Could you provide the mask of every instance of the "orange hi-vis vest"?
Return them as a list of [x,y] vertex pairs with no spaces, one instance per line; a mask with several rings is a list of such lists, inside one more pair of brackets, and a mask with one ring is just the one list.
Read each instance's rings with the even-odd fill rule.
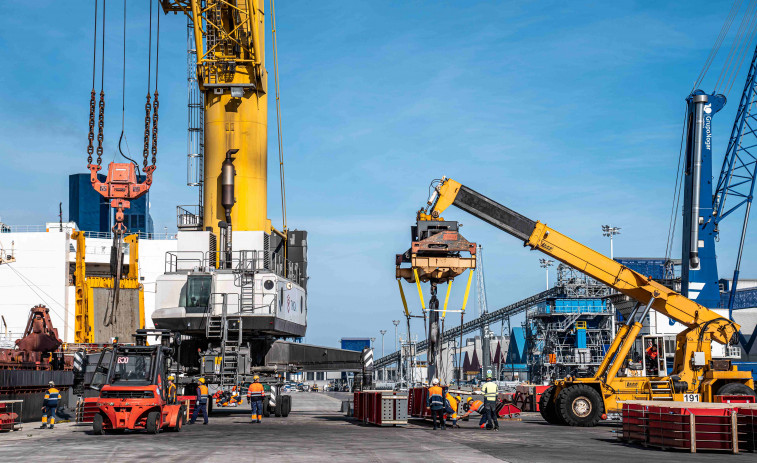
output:
[[473,411],[478,412],[480,413],[484,405],[483,401],[479,400],[476,400],[471,402],[470,406],[470,410]]
[[253,382],[255,383],[250,384],[247,395],[250,400],[262,400],[264,396],[264,388],[262,384],[258,382]]
[[208,395],[208,387],[204,384],[200,384],[197,389],[197,399],[198,403],[202,404],[207,403]]

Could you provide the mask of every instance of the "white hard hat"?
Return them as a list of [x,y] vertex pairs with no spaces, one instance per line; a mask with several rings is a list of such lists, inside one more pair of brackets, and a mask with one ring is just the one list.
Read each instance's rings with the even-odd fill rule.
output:
[[434,385],[435,385],[439,384],[439,380],[437,378],[433,378],[432,383]]

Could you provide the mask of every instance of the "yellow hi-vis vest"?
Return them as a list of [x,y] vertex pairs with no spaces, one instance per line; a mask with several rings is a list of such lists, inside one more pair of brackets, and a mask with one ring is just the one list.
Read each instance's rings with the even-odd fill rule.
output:
[[492,402],[496,401],[498,387],[494,382],[488,381],[482,385],[482,391],[487,402]]

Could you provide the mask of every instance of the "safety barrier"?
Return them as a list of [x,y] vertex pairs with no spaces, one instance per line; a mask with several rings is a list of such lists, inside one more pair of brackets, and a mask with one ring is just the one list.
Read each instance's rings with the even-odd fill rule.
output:
[[390,391],[358,391],[354,393],[354,418],[364,423],[380,426],[389,426],[406,425],[408,420],[407,409],[408,396],[398,392]]
[[738,452],[742,451],[756,451],[757,431],[757,406],[753,403],[699,403],[677,402],[634,401],[624,403],[622,410],[622,439],[628,441],[666,449],[678,449],[696,452],[701,450]]

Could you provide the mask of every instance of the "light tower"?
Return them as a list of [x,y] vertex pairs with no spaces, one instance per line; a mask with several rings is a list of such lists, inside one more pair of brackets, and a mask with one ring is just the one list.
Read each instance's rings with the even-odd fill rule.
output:
[[539,259],[540,267],[545,268],[546,274],[546,290],[549,290],[549,267],[550,267],[554,265],[554,261],[550,259],[541,258]]
[[[483,248],[479,243],[477,254],[477,262],[478,272],[476,272],[477,308],[478,318],[488,313],[488,307],[487,303],[484,273]],[[482,374],[486,374],[487,369],[491,368],[490,335],[489,325],[483,325],[481,329],[482,367]]]
[[614,258],[613,241],[613,236],[620,234],[620,227],[615,227],[608,225],[602,225],[603,236],[610,238],[610,258],[612,259]]
[[[394,324],[395,328],[395,339],[394,347],[395,353],[398,349],[398,326],[400,322],[400,320],[393,320],[392,323]],[[395,376],[395,380],[399,377],[399,373],[401,366],[400,367],[401,363],[400,362],[401,354],[398,358],[397,368]]]
[[[381,357],[383,358],[384,356],[384,335],[386,334],[387,330],[380,330],[382,345]],[[382,380],[386,381],[386,369],[384,366],[382,376]]]

